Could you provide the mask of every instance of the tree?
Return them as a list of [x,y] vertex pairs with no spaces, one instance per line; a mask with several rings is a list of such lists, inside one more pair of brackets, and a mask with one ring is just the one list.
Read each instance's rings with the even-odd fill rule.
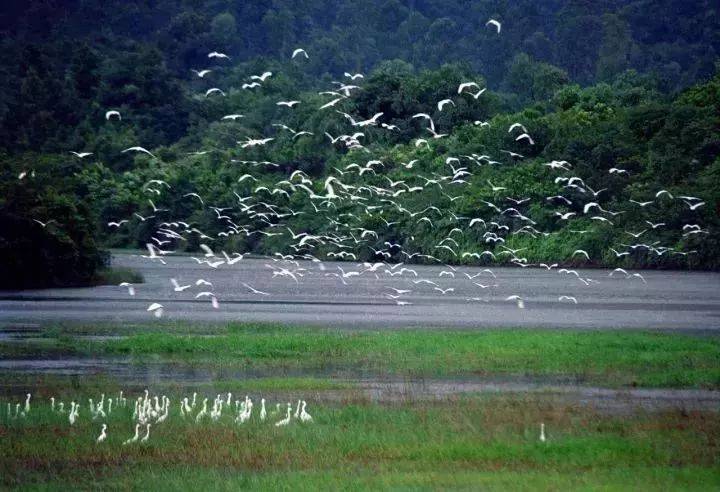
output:
[[600,46],[597,64],[597,79],[603,81],[609,80],[629,67],[630,55],[633,48],[633,40],[627,22],[617,15],[611,14],[607,14],[603,16],[603,38]]

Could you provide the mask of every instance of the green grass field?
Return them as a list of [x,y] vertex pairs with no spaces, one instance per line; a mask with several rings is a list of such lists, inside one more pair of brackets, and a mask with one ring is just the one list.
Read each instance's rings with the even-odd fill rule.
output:
[[[123,388],[130,399],[141,395],[144,383],[123,381],[99,374],[79,377],[0,374],[0,487],[51,490],[64,488],[177,490],[186,488],[277,490],[435,490],[439,489],[540,490],[708,490],[720,488],[720,419],[717,412],[676,410],[649,411],[627,406],[621,414],[539,393],[449,395],[435,399],[406,397],[376,401],[347,379],[334,380],[333,375],[371,374],[426,379],[460,377],[470,380],[526,377],[610,387],[720,388],[720,342],[717,338],[640,332],[532,330],[452,331],[445,330],[353,331],[260,325],[213,326],[213,337],[201,336],[196,327],[55,327],[44,330],[32,343],[0,343],[0,357],[46,358],[61,355],[128,358],[139,363],[173,363],[201,368],[219,376],[190,383],[170,377],[147,389],[171,398],[169,419],[153,426],[148,443],[122,446],[133,433],[132,408],[116,408],[107,418],[90,419],[87,399],[114,396]],[[232,391],[236,400],[251,395],[256,409],[250,421],[238,425],[228,411],[217,421],[182,418],[178,401],[195,391],[212,401],[217,393]],[[285,428],[272,425],[284,415],[274,415],[262,422],[258,416],[260,396],[268,399],[268,408],[301,398],[307,400],[314,423],[293,422]],[[66,416],[49,411],[50,396],[68,405],[71,398],[82,403],[80,419],[71,427]],[[7,417],[6,404],[11,401],[11,416],[27,390],[33,391],[32,409],[27,417]],[[248,379],[227,379],[220,375],[227,368],[250,368],[261,376]],[[94,333],[128,335],[117,339],[100,340],[77,337]],[[103,422],[108,424],[108,439],[99,445],[95,441]],[[546,425],[547,442],[539,441],[540,422]]]
[[[240,426],[228,415],[215,422],[182,418],[175,404],[168,420],[153,427],[148,443],[123,446],[122,442],[134,434],[130,408],[117,409],[105,419],[91,420],[86,414],[71,428],[65,416],[50,412],[47,401],[33,403],[29,417],[9,420],[4,416],[0,430],[3,446],[0,470],[4,486],[39,486],[56,489],[67,483],[90,488],[133,488],[138,486],[167,490],[189,487],[279,489],[351,488],[403,488],[484,487],[519,490],[577,487],[612,489],[687,489],[706,490],[720,486],[718,451],[720,420],[713,416],[677,412],[614,417],[526,398],[509,397],[475,398],[398,405],[360,404],[311,405],[314,423],[303,424],[295,419],[288,427],[278,428],[272,424],[281,417],[274,416],[262,423],[257,416]],[[108,439],[100,444],[94,443],[103,422],[108,424]],[[538,441],[540,421],[546,424],[547,442]]]
[[720,388],[720,338],[630,331],[505,330],[469,331],[437,330],[357,331],[247,324],[234,324],[216,329],[212,337],[187,332],[185,327],[172,327],[168,330],[134,328],[123,338],[99,341],[78,339],[74,335],[88,333],[88,329],[55,327],[46,331],[46,338],[31,344],[0,344],[0,356],[37,356],[56,354],[126,356],[142,361],[161,360],[229,367],[252,368],[268,371],[300,370],[321,374],[328,370],[346,369],[351,372],[430,377],[466,376],[513,376],[555,378],[576,382],[614,387],[631,387]]

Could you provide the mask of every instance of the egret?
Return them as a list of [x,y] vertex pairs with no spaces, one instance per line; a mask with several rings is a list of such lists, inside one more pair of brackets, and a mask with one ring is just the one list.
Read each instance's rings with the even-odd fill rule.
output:
[[271,71],[267,71],[259,75],[253,75],[249,78],[252,80],[258,80],[262,82],[263,82],[267,79],[273,75]]
[[154,158],[157,158],[151,152],[144,148],[139,146],[133,146],[122,151],[122,153],[133,152],[139,152],[144,153]]
[[204,78],[204,76],[212,72],[212,70],[206,69],[200,71],[196,70],[190,70],[193,72],[200,78]]
[[290,423],[291,419],[291,407],[290,403],[288,403],[287,408],[287,414],[285,418],[275,423],[276,428],[277,427],[286,426]]
[[208,89],[205,94],[205,97],[209,97],[212,94],[217,93],[223,96],[226,96],[225,92],[218,88],[210,88],[212,89]]
[[99,436],[97,437],[96,442],[99,443],[103,442],[107,437],[107,436],[106,432],[107,426],[106,424],[102,424],[101,432]]
[[131,443],[137,442],[139,438],[139,434],[140,424],[136,424],[134,436],[130,438],[123,442],[123,446]]
[[438,111],[442,111],[444,106],[448,104],[450,104],[455,107],[455,103],[450,99],[444,99],[440,101],[437,104]]
[[312,416],[308,413],[306,411],[306,401],[302,400],[302,406],[300,416],[300,420],[303,422],[310,422],[313,420]]
[[486,26],[492,25],[493,26],[497,29],[497,34],[500,34],[501,30],[501,24],[500,22],[492,18],[486,22]]
[[93,155],[93,153],[89,152],[80,152],[70,151],[70,153],[81,159]]
[[164,308],[162,304],[156,303],[152,303],[147,309],[148,312],[152,312],[155,317],[158,318],[162,317],[164,310]]
[[134,296],[135,294],[135,289],[133,285],[133,284],[127,282],[123,282],[118,285],[121,287],[125,287],[128,289],[128,293],[130,296]]
[[150,435],[150,431],[151,425],[149,422],[146,426],[146,431],[145,435],[141,438],[142,439],[139,441],[143,443],[148,441]]

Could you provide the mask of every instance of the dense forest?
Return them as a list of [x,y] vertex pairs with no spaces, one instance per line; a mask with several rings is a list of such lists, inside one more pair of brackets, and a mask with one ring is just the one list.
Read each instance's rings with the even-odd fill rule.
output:
[[[105,261],[107,247],[146,247],[169,222],[183,220],[199,233],[168,239],[173,250],[197,251],[202,242],[231,252],[296,253],[291,235],[312,232],[338,238],[339,227],[354,238],[368,231],[368,245],[355,255],[357,260],[427,261],[402,257],[401,248],[381,250],[385,242],[450,263],[485,263],[488,257],[460,256],[459,251],[523,250],[522,256],[497,254],[494,262],[673,268],[720,268],[720,79],[718,64],[720,21],[717,2],[548,0],[515,2],[435,0],[307,1],[238,2],[226,0],[50,1],[10,2],[0,7],[0,251],[7,271],[0,285],[82,284]],[[351,192],[366,185],[376,192],[389,184],[403,182],[402,205],[389,206],[381,217],[366,213],[364,198]],[[321,192],[330,177],[343,180],[347,201],[324,207],[277,184],[304,185],[311,196]],[[330,140],[349,131],[347,115],[365,119],[382,112],[382,125],[367,125],[356,146]],[[474,218],[495,224],[503,245],[488,242],[485,229],[452,236],[458,222]],[[270,204],[275,218],[233,210],[245,198]],[[509,216],[487,208],[508,196],[521,202]],[[422,222],[407,212],[428,206],[443,210]],[[519,143],[509,128],[520,122],[531,139]],[[475,96],[457,90],[467,80],[486,90]],[[359,174],[348,170],[373,160],[383,165]],[[586,208],[593,200],[606,215],[591,217]],[[334,98],[321,92],[340,92],[338,105],[319,110]],[[261,135],[273,139],[266,145],[247,144]],[[319,243],[312,254],[339,252]],[[301,101],[294,108],[277,105],[284,99]],[[486,24],[488,18],[502,21],[502,31]],[[588,252],[588,259],[572,255],[578,248]],[[122,151],[140,145],[150,153]],[[291,230],[290,236],[272,233],[280,227]],[[309,56],[290,57],[301,46]],[[343,93],[340,82],[359,86]],[[406,192],[414,186],[425,185],[422,193]],[[260,82],[250,77],[272,72]],[[454,254],[436,249],[444,243]],[[450,98],[453,107],[436,104]],[[212,51],[228,56],[208,58]]]

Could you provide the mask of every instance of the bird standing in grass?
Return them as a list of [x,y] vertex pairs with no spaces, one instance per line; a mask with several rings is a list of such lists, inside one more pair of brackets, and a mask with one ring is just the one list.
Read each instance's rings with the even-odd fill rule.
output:
[[147,442],[149,438],[151,425],[149,422],[146,427],[146,433],[140,441],[141,442]]
[[137,442],[139,435],[140,424],[136,424],[134,436],[123,442],[123,446],[131,443]]
[[312,416],[308,413],[306,411],[306,401],[302,400],[302,406],[300,416],[300,420],[303,422],[312,422],[313,420]]
[[107,426],[108,425],[104,424],[102,426],[101,432],[100,434],[96,440],[97,443],[100,443],[104,441],[107,437],[107,432],[106,434]]
[[290,403],[288,403],[287,408],[287,414],[285,418],[275,423],[276,428],[277,427],[286,426],[290,423],[291,417],[292,408]]

